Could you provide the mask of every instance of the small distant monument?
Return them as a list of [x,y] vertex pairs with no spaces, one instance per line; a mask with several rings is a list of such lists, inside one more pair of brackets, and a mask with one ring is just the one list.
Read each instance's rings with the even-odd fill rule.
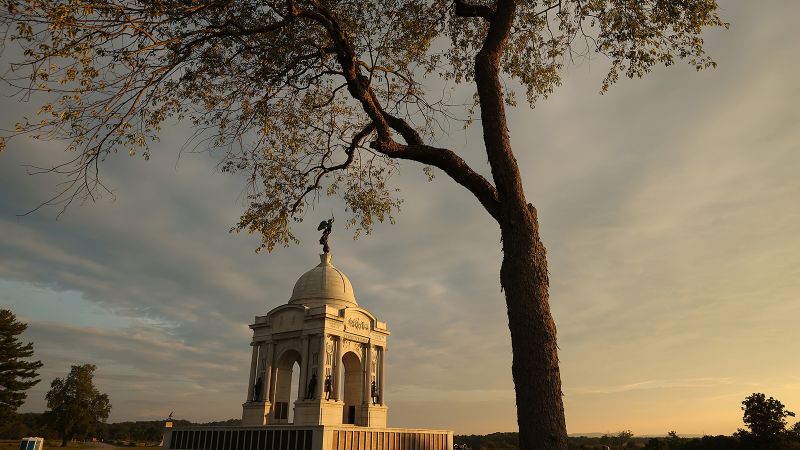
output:
[[170,431],[173,426],[173,417],[174,411],[172,411],[164,422],[164,430],[162,433],[162,437],[159,446],[164,446],[168,439],[166,439],[168,436],[168,431],[169,429]]
[[[320,263],[305,273],[297,280],[287,303],[274,308],[262,316],[256,316],[250,327],[253,331],[251,361],[240,427],[177,427],[166,429],[163,450],[451,450],[453,446],[453,431],[440,430],[387,428],[388,408],[385,401],[385,362],[389,332],[387,324],[359,305],[349,278],[333,265],[329,242],[334,220],[332,216],[319,224],[318,231],[322,231]],[[292,383],[295,369],[299,372],[297,383]]]

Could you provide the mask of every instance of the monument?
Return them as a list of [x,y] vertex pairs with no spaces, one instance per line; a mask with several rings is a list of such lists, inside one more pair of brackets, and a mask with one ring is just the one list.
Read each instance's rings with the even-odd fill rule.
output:
[[[385,428],[388,409],[383,400],[385,357],[389,332],[385,323],[357,304],[352,285],[347,276],[332,264],[332,256],[330,252],[320,255],[320,263],[299,278],[287,304],[276,307],[263,316],[258,316],[250,327],[253,331],[252,355],[246,401],[243,405],[242,425],[288,424],[290,408],[294,408],[293,424],[298,425],[338,425],[347,424]],[[290,397],[295,366],[299,371],[299,380],[294,390],[300,394],[295,402]]]
[[357,303],[353,287],[347,276],[333,265],[328,239],[332,229],[333,219],[321,222],[317,230],[324,231],[319,243],[324,247],[319,263],[297,280],[287,303],[274,308],[262,316],[256,316],[252,325],[252,354],[242,413],[242,425],[234,427],[175,427],[168,421],[163,446],[163,450],[449,450],[453,448],[452,431],[442,430],[387,428],[388,408],[385,401],[385,363],[389,333],[387,324]]

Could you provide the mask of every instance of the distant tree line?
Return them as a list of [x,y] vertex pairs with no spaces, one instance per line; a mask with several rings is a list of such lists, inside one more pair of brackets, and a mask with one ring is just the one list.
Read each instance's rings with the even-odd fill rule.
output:
[[[581,436],[569,436],[569,450],[753,450],[800,450],[800,421],[789,427],[786,418],[796,416],[793,412],[787,410],[781,402],[762,393],[753,393],[742,402],[743,419],[746,429],[740,429],[731,436],[705,436],[698,438],[681,437],[674,431],[670,431],[665,437],[659,438],[634,437],[633,433],[629,430],[597,437]],[[515,450],[519,448],[517,433],[509,432],[484,435],[458,435],[454,437],[454,442],[459,445],[465,445],[472,450]]]
[[[164,420],[152,420],[148,421],[130,421],[115,423],[99,423],[89,432],[76,438],[80,440],[94,438],[106,442],[113,442],[122,443],[137,442],[158,443],[161,439],[164,426]],[[52,421],[48,418],[46,413],[22,413],[17,415],[13,426],[5,426],[0,434],[0,439],[17,439],[27,436],[37,436],[54,440],[63,438],[61,432],[53,426]],[[173,419],[174,426],[193,426],[197,425],[216,426],[233,426],[242,424],[239,419],[202,423],[191,422],[187,420]]]
[[[626,430],[615,434],[609,434],[594,437],[588,436],[570,436],[568,440],[569,450],[605,450],[610,448],[615,449],[642,449],[646,442],[646,438],[635,437],[631,431]],[[454,435],[454,444],[464,445],[473,450],[500,450],[504,449],[515,450],[519,449],[517,433],[513,432],[501,432],[484,435]]]
[[650,438],[642,450],[800,450],[800,422],[795,423],[791,428],[787,426],[787,417],[795,417],[794,413],[787,410],[781,402],[762,393],[753,393],[742,401],[743,421],[747,429],[740,429],[731,436],[705,436],[701,438],[690,439],[680,438],[674,431],[669,433],[666,438]]
[[485,435],[460,435],[454,436],[454,443],[461,445],[466,445],[473,450],[488,449],[516,449],[519,447],[518,432],[497,432]]
[[[621,443],[619,434],[599,436],[570,436],[568,440],[569,450],[713,450],[767,450],[771,448],[762,446],[756,443],[745,444],[739,435],[728,436],[722,435],[685,438],[686,437],[667,437],[658,438],[633,436]],[[519,449],[516,433],[493,433],[486,435],[459,435],[454,438],[456,444],[465,445],[472,450],[515,450]],[[772,448],[784,450],[800,450],[800,440],[787,439],[781,446]]]

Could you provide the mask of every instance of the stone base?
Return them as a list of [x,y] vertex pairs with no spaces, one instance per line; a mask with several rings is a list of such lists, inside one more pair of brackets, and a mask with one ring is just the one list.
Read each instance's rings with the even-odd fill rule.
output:
[[314,400],[299,400],[295,401],[294,418],[294,425],[340,425],[342,420],[343,408],[343,402],[336,400],[312,399]]
[[319,425],[270,425],[257,427],[233,426],[202,426],[165,428],[163,450],[296,450],[300,449],[309,450],[451,450],[453,446],[453,432],[446,430],[410,429],[362,427],[351,425],[327,426]]
[[242,405],[243,409],[242,422],[242,426],[267,426],[269,414],[271,409],[271,402],[264,402],[247,402]]
[[378,405],[369,403],[369,404],[360,406],[360,416],[357,424],[361,426],[377,428],[386,428],[387,423],[388,409],[387,405]]

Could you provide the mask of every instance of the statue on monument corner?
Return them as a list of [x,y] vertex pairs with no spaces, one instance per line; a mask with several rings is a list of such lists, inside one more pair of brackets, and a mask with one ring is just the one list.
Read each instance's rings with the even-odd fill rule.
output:
[[305,399],[312,399],[314,398],[316,383],[317,385],[317,380],[316,373],[312,373],[307,389]]
[[253,388],[252,399],[253,402],[256,402],[260,400],[260,395],[262,388],[263,382],[261,377],[259,376],[254,384]]
[[329,253],[330,249],[328,243],[328,238],[331,233],[332,229],[332,225],[334,221],[333,216],[329,219],[321,222],[318,227],[318,231],[324,231],[319,241],[320,244],[323,245],[323,253]]
[[378,396],[379,398],[376,382],[373,380],[371,384],[371,395],[373,404],[377,404]]
[[325,400],[329,400],[331,395],[332,389],[332,380],[331,375],[327,375],[324,381]]

